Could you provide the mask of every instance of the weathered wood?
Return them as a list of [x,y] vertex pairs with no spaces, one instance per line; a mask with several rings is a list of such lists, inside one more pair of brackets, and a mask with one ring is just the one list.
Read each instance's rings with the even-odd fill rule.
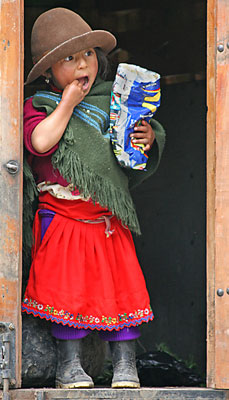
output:
[[[229,85],[228,81],[229,71],[229,4],[227,0],[208,0],[208,95],[207,99],[208,107],[208,139],[207,143],[208,155],[207,217],[208,221],[207,230],[207,258],[208,262],[207,275],[208,318],[207,331],[208,346],[207,351],[207,383],[208,387],[229,388],[229,297],[227,293],[229,286],[228,270],[229,260],[229,188],[228,181],[229,159]],[[217,289],[222,289],[225,293],[221,297],[217,295]]]
[[7,322],[12,322],[16,330],[16,386],[20,387],[21,353],[21,317],[20,308],[21,286],[21,257],[22,241],[21,236],[22,216],[22,174],[21,170],[15,175],[10,175],[5,168],[5,164],[10,160],[16,160],[21,166],[22,148],[22,139],[20,134],[22,125],[23,83],[23,0],[1,0],[0,7],[1,44],[0,51],[0,93],[1,97],[0,108],[0,139],[1,143],[0,152],[0,172],[1,176],[0,183],[0,321]]
[[[27,389],[13,390],[10,392],[11,400],[65,400],[69,399],[76,400],[106,400],[104,399],[131,400],[139,399],[148,400],[222,400],[228,400],[229,396],[228,392],[223,390],[219,390],[188,388],[151,388],[131,389],[120,389],[99,388],[95,389],[73,389],[69,390],[57,389]],[[1,393],[0,391],[0,400],[2,400]]]
[[208,109],[207,118],[207,387],[215,387],[215,304],[214,306],[215,300],[215,145],[216,123],[216,64],[215,60],[216,44],[216,4],[217,0],[208,0],[207,21],[207,105]]
[[[228,0],[218,0],[217,15],[217,60],[216,81],[216,193],[215,246],[215,291],[220,288],[224,290],[224,295],[220,297],[216,295],[215,300],[215,388],[229,388],[229,296],[226,291],[229,286],[228,266],[229,262],[229,188],[228,180],[229,162],[229,85],[228,77],[229,75],[229,4]],[[223,45],[222,52],[218,47]]]
[[[228,305],[229,298],[226,294],[222,297],[215,296],[216,289],[221,286],[225,292],[229,284],[227,277],[229,228],[228,201],[228,186],[227,179],[229,146],[228,129],[229,123],[228,110],[229,101],[228,88],[228,49],[227,44],[229,40],[228,29],[229,4],[227,0],[208,0],[208,133],[208,219],[207,234],[208,256],[208,385],[214,387],[228,387],[229,382],[228,341],[229,324]],[[10,159],[20,160],[21,142],[19,135],[22,100],[22,63],[23,59],[22,44],[22,13],[23,2],[19,0],[2,0],[0,21],[1,25],[1,79],[0,83],[1,97],[0,113],[1,165],[0,196],[0,224],[1,228],[0,257],[0,320],[15,323],[17,334],[17,385],[20,385],[20,313],[18,309],[20,302],[21,227],[21,189],[22,183],[21,172],[15,176],[9,176],[3,165]],[[40,391],[24,390],[11,392],[12,399],[38,399],[43,397],[47,399],[119,398],[188,399],[226,399],[227,392],[196,389],[142,389],[138,391],[122,390],[99,389],[87,391],[60,391],[54,390]],[[215,64],[217,48],[216,39],[218,44],[224,44],[224,49],[222,53],[217,52],[217,69]],[[217,36],[215,31],[218,23]],[[216,314],[214,308],[216,302]]]

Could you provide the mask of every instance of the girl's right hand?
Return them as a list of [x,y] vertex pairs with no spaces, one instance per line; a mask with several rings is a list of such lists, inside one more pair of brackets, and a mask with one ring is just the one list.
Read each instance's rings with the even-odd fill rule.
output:
[[71,84],[67,85],[64,90],[62,95],[62,99],[61,102],[67,105],[69,108],[74,109],[74,107],[78,105],[84,98],[86,93],[85,92],[82,87],[82,83],[81,85],[78,80],[74,80]]
[[82,90],[82,85],[76,80],[70,84],[66,86],[63,92],[62,98],[60,102],[52,113],[38,124],[33,131],[31,140],[34,149],[39,153],[44,153],[48,151],[59,142],[72,115],[73,110],[75,106],[79,104],[84,98],[86,93]]

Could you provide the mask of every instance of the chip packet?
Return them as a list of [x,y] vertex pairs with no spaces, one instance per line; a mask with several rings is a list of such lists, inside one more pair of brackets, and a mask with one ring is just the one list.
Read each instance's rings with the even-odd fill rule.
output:
[[111,94],[110,117],[110,127],[109,132],[114,153],[121,166],[128,167],[139,170],[146,170],[146,166],[148,157],[147,152],[144,151],[144,145],[134,143],[130,136],[134,131],[134,127],[141,124],[142,118],[148,122],[152,118],[160,104],[160,74],[135,65],[121,63],[118,67]]

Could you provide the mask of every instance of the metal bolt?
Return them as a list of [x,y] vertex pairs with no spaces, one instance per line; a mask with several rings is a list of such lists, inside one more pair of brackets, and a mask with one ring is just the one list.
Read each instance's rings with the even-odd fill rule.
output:
[[10,174],[15,175],[19,170],[19,166],[18,162],[14,160],[11,160],[7,162],[4,166]]
[[227,287],[226,292],[229,296],[229,288],[228,289]]
[[219,44],[217,48],[219,52],[223,52],[224,50],[224,44]]
[[217,291],[217,295],[220,297],[222,297],[224,294],[224,290],[222,289],[218,289]]
[[227,43],[227,47],[229,50],[229,40]]
[[10,323],[9,326],[9,328],[12,332],[15,328],[14,326],[13,323]]

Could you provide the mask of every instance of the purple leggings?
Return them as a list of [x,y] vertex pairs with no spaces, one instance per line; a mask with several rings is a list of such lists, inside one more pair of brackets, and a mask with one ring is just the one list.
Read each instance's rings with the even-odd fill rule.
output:
[[[90,329],[80,329],[72,327],[66,326],[53,322],[51,328],[51,332],[54,337],[58,339],[66,340],[73,339],[79,339],[87,336],[91,331]],[[130,340],[137,339],[140,335],[140,331],[138,327],[131,327],[129,328],[125,327],[118,331],[99,331],[99,335],[102,340],[109,341],[117,341]],[[44,209],[39,211],[39,215],[41,218],[41,242],[43,237],[55,214],[55,212],[48,210]]]

